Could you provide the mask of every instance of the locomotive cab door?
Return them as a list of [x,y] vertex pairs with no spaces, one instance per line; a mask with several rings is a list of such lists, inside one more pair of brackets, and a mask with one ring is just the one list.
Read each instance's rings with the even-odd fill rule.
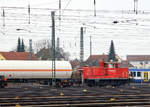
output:
[[144,82],[148,82],[149,80],[148,76],[148,72],[144,72]]

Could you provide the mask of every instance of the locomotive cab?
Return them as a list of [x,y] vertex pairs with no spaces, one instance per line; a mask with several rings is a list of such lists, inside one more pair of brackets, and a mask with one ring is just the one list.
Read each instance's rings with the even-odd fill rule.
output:
[[100,66],[106,67],[109,68],[119,68],[120,64],[119,62],[106,62],[100,61]]
[[108,63],[108,68],[118,68],[118,64],[116,63]]

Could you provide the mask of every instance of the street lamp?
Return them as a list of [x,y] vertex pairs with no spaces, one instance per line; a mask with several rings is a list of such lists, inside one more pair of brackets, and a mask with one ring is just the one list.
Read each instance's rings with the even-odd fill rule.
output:
[[25,29],[21,29],[20,28],[16,29],[18,31],[23,30]]
[[24,29],[20,28],[15,29],[18,31],[26,31],[30,33],[32,32],[29,30]]

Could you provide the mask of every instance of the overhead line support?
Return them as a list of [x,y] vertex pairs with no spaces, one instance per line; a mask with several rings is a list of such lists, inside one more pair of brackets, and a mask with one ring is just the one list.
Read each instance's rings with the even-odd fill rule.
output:
[[[51,12],[52,24],[52,87],[55,87],[56,83],[56,71],[55,58],[56,60],[55,51],[55,12],[53,11]],[[51,53],[51,52],[50,51],[50,53]]]

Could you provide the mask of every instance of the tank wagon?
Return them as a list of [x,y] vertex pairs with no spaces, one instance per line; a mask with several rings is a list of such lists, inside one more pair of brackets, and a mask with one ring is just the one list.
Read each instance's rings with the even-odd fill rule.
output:
[[120,68],[119,63],[117,62],[106,62],[100,61],[100,66],[83,67],[82,68],[83,71],[82,72],[84,80],[84,82],[90,86],[98,85],[100,86],[111,85],[115,86],[124,84],[129,82],[129,69],[127,68]]
[[[52,80],[52,61],[28,61],[10,60],[4,60],[0,61],[0,75],[1,75],[5,76],[8,80],[9,81],[16,81],[14,82],[23,81],[37,81],[37,80],[41,82],[47,82]],[[56,76],[55,74],[56,82],[58,83],[62,83],[70,80],[71,78],[72,72],[72,68],[69,62],[70,61],[56,61]]]

